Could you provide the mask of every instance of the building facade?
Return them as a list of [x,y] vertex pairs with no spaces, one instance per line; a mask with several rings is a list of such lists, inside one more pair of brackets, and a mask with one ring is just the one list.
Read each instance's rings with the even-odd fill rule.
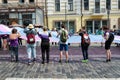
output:
[[22,25],[27,22],[29,23],[42,25],[43,27],[44,23],[44,10],[43,12],[44,5],[44,1],[42,0],[0,0],[0,23],[3,24],[7,25],[18,24]]
[[45,21],[48,21],[48,26],[51,30],[53,27],[57,27],[55,28],[60,29],[60,25],[63,24],[65,24],[66,28],[68,29],[70,33],[73,33],[77,31],[83,26],[85,26],[88,32],[88,33],[92,33],[95,34],[98,30],[100,28],[105,25],[108,26],[109,26],[110,29],[120,29],[120,0],[47,0],[47,18],[44,19],[48,19]]

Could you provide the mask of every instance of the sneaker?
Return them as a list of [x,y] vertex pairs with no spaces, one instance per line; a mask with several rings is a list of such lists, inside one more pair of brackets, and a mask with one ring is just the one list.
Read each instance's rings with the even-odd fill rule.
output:
[[28,62],[28,65],[31,65],[31,62]]
[[64,61],[67,63],[69,63],[69,60]]
[[11,59],[11,62],[15,61],[13,60],[15,59]]
[[88,60],[88,59],[85,60],[87,64]]
[[49,63],[49,61],[46,62]]
[[44,64],[44,61],[42,61],[42,64]]
[[109,62],[108,58],[106,61],[107,62]]
[[82,63],[86,63],[86,60],[82,60]]
[[60,61],[59,59],[59,63],[62,63],[61,59]]
[[15,61],[16,63],[20,61],[18,60]]
[[34,62],[37,60],[34,58],[33,61]]
[[111,59],[107,60],[110,62],[111,62]]

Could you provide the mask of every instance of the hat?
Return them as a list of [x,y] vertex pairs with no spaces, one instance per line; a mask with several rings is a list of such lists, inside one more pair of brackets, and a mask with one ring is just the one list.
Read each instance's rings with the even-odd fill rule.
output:
[[33,29],[35,27],[31,24],[29,24],[28,27],[29,29]]

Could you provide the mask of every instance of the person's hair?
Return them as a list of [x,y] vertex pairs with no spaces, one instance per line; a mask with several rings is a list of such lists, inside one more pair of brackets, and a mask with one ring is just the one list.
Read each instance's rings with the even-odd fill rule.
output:
[[83,26],[82,29],[85,30],[85,26]]
[[98,29],[101,30],[102,30],[102,28]]
[[13,33],[17,33],[17,29],[12,29],[12,33],[15,34]]
[[47,27],[43,27],[43,31],[47,31]]
[[65,30],[65,27],[62,23],[61,28],[64,28]]
[[108,30],[109,28],[107,26],[103,26],[103,30]]

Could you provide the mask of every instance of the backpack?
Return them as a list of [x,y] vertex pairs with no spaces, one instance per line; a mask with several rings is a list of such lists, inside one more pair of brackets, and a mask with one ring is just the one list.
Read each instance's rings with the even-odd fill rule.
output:
[[114,39],[114,34],[111,32],[109,32],[109,38],[108,39],[113,41]]
[[67,35],[65,30],[62,30],[61,37],[60,35],[60,40],[65,43],[67,40]]
[[83,42],[86,44],[90,44],[90,39],[88,34],[86,33],[84,34],[83,35]]
[[28,34],[27,37],[27,42],[28,44],[32,44],[35,43],[35,35],[33,34]]

